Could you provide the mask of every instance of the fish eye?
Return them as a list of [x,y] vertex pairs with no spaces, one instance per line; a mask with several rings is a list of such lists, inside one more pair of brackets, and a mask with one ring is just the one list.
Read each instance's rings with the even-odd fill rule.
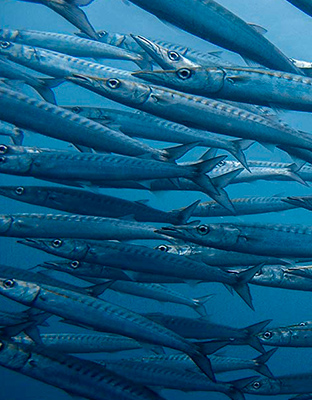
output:
[[102,38],[107,35],[107,32],[105,31],[99,31],[97,34],[99,38]]
[[306,322],[302,322],[298,325],[301,326],[306,326]]
[[22,187],[18,187],[15,189],[15,193],[18,195],[22,195],[23,194],[25,189]]
[[2,41],[4,42],[0,42],[0,46],[2,49],[6,49],[10,47],[11,45],[11,43],[7,41]]
[[170,51],[166,54],[168,54],[168,58],[172,61],[178,61],[180,59],[180,55],[176,52],[172,51]]
[[12,288],[15,284],[14,280],[10,279],[9,279],[5,281],[4,282],[3,284],[5,288]]
[[186,68],[182,68],[184,69],[179,69],[176,73],[179,78],[183,80],[185,80],[190,78],[192,74],[191,70],[190,70]]
[[0,152],[1,154],[5,154],[8,150],[8,147],[5,145],[0,145]]
[[210,230],[208,226],[206,225],[201,225],[198,227],[197,228],[198,233],[203,234],[201,235],[206,235],[209,231]]
[[263,336],[264,339],[270,339],[272,337],[272,333],[269,331],[268,331],[264,333]]
[[5,161],[5,157],[0,157],[0,163],[4,163]]
[[74,107],[73,106],[71,110],[72,112],[77,114],[81,112],[81,108],[77,106]]
[[70,264],[71,267],[75,269],[78,268],[80,263],[78,262],[80,261],[74,260],[76,261],[72,261]]
[[257,381],[253,383],[252,386],[254,389],[259,389],[261,387],[261,383]]
[[3,350],[4,346],[4,343],[0,341],[0,351]]
[[216,165],[219,167],[223,166],[227,163],[223,160],[221,161]]
[[58,239],[54,239],[52,243],[53,247],[58,248],[62,245],[62,240]]
[[167,252],[169,250],[168,246],[162,244],[162,245],[157,246],[156,249],[159,250],[163,252]]
[[113,79],[109,79],[107,82],[107,86],[113,89],[115,89],[119,87],[120,85],[120,81],[118,79],[112,78]]

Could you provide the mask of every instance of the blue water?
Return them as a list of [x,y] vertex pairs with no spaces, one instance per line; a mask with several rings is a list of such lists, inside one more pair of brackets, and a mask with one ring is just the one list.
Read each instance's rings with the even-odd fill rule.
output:
[[[210,293],[216,294],[206,306],[212,321],[237,327],[243,327],[269,318],[273,320],[271,326],[280,326],[311,319],[311,293],[251,286],[251,290],[256,312],[251,311],[237,296],[232,296],[221,284],[204,284],[195,288],[184,285],[172,285],[175,289],[194,297]],[[220,3],[247,21],[263,26],[268,30],[267,37],[290,57],[310,61],[312,57],[311,35],[312,27],[312,19],[284,0],[219,0]],[[84,9],[96,30],[139,34],[166,40],[192,47],[204,52],[218,50],[216,46],[212,45],[175,28],[164,24],[155,17],[133,5],[119,0],[96,0]],[[11,0],[0,0],[0,26],[5,28],[30,29],[72,33],[77,30],[50,9],[40,5]],[[67,394],[57,389],[0,367],[0,399],[13,400],[65,400],[70,398]],[[103,192],[134,200],[148,197],[151,206],[166,210],[184,206],[198,199],[206,200],[203,194],[189,192],[185,193],[179,192],[156,194],[141,191],[125,190],[103,190]],[[311,194],[311,189],[297,183],[263,182],[259,181],[251,184],[231,185],[227,190],[231,198],[250,195],[268,196],[277,194],[294,195]],[[312,371],[312,349],[285,349],[278,350],[268,364],[273,374],[279,375]],[[39,263],[54,258],[34,249],[30,249],[16,243],[15,238],[0,238],[0,262],[6,264],[23,268],[32,267]],[[166,305],[107,291],[103,298],[141,312],[155,311],[175,313],[180,315],[197,316],[185,306]],[[63,105],[75,104],[124,108],[123,107],[70,84],[66,83],[55,89],[58,104]],[[312,224],[312,214],[306,210],[295,210],[282,213],[233,218],[236,221]],[[312,132],[312,116],[307,113],[293,112],[281,112],[280,117],[295,128]],[[248,159],[258,159],[291,162],[290,158],[278,150],[270,152],[259,145],[254,145],[246,153]],[[17,202],[4,198],[0,198],[0,213],[37,212],[47,212],[46,209]],[[207,393],[183,393],[164,390],[163,395],[168,399],[223,399],[226,395]],[[69,145],[38,135],[26,136],[25,145],[68,149]],[[256,352],[248,347],[225,348],[226,354],[237,356],[244,358],[257,356]],[[1,175],[0,184],[39,184],[35,179]],[[58,323],[58,318],[51,319],[50,328],[42,328],[42,332],[79,331],[74,328]],[[253,375],[252,371],[246,371],[222,375],[222,380],[230,380]],[[22,310],[23,307],[1,297],[1,309]],[[110,61],[106,63],[120,68],[136,70],[135,64],[125,62]],[[241,62],[239,57],[224,50],[223,55],[225,59]],[[25,89],[25,93],[37,96],[30,88]],[[193,157],[198,156],[203,149],[193,152]],[[2,137],[1,143],[9,143],[8,138]],[[281,400],[290,396],[278,396]],[[130,352],[126,354],[134,355],[139,353]],[[221,221],[231,221],[229,217]],[[246,395],[247,400],[253,396]],[[159,147],[163,146],[159,143],[155,143]]]

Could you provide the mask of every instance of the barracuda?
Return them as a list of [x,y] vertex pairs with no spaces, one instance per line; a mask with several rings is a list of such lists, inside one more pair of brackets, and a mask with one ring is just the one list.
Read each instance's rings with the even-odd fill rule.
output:
[[177,210],[166,212],[152,208],[139,201],[130,201],[102,194],[96,194],[91,192],[60,187],[38,186],[0,186],[0,195],[19,201],[64,211],[77,214],[116,218],[130,216],[137,221],[146,222],[166,222],[174,224],[179,224],[186,223],[193,213],[194,209],[197,207],[198,201],[187,207]]
[[175,178],[184,177],[197,183],[205,194],[219,194],[218,190],[215,188],[210,179],[206,174],[221,160],[225,159],[225,155],[204,161],[199,161],[193,164],[182,166],[176,164],[125,156],[105,154],[75,153],[71,152],[49,151],[48,152],[30,153],[0,156],[0,172],[9,174],[61,181],[62,180],[73,180],[91,182],[116,181],[121,180],[142,181],[158,178]]
[[196,364],[209,378],[214,379],[214,377],[209,360],[200,352],[195,345],[169,330],[140,315],[108,302],[75,292],[50,286],[42,287],[32,283],[11,279],[0,279],[0,293],[8,297],[25,305],[29,305],[57,315],[76,324],[85,326],[100,331],[125,335],[136,340],[167,347],[182,351],[191,356]]
[[251,146],[253,142],[248,140],[231,140],[225,139],[220,135],[209,132],[203,132],[202,130],[192,129],[180,124],[165,120],[143,112],[132,112],[105,108],[81,106],[67,107],[62,107],[73,112],[102,124],[113,129],[118,129],[125,134],[134,137],[139,137],[147,139],[184,144],[191,143],[197,143],[201,146],[224,149],[230,153],[247,168],[247,163],[243,151]]
[[162,235],[155,233],[155,227],[145,224],[133,221],[122,220],[110,218],[76,215],[54,214],[25,213],[23,214],[14,214],[0,215],[0,236],[19,237],[55,237],[62,236],[70,238],[100,239],[117,240],[152,239],[167,239]]
[[100,365],[87,360],[82,360],[78,358],[49,350],[42,346],[31,349],[23,345],[10,342],[2,338],[0,340],[0,364],[7,368],[59,388],[74,396],[82,396],[91,400],[114,400],[117,398],[123,400],[162,400],[163,398],[147,388],[133,383],[128,380],[108,371]]
[[112,242],[93,243],[84,241],[55,239],[53,240],[29,239],[18,242],[30,246],[61,257],[98,264],[106,266],[138,272],[176,277],[188,281],[221,282],[232,286],[247,304],[252,308],[252,299],[247,284],[255,273],[260,269],[260,266],[255,267],[239,273],[229,273],[202,263],[175,255],[162,252],[143,246]]
[[132,156],[142,156],[162,160],[166,160],[170,155],[170,149],[166,150],[157,150],[135,139],[129,137],[118,131],[107,128],[102,125],[73,113],[62,108],[27,96],[4,87],[0,87],[0,118],[5,121],[18,125],[20,127],[34,131],[46,136],[95,149],[101,151],[105,151]]
[[82,38],[72,35],[68,35],[60,33],[29,30],[20,30],[0,29],[0,40],[13,42],[36,47],[39,47],[77,57],[98,58],[118,59],[138,62],[142,61],[142,57],[140,55],[118,48],[118,47],[92,40]]
[[192,95],[166,88],[144,84],[116,77],[99,79],[87,76],[83,75],[68,76],[68,80],[108,98],[112,100],[142,111],[192,127],[241,138],[253,140],[264,143],[279,144],[287,146],[299,147],[312,150],[312,136],[307,133],[296,130],[261,116],[219,101]]
[[250,345],[258,351],[265,353],[264,349],[261,344],[259,339],[255,335],[263,330],[264,327],[268,325],[271,320],[267,320],[241,329],[231,327],[219,324],[216,324],[205,318],[198,318],[196,319],[172,315],[168,315],[160,313],[152,313],[148,314],[145,314],[146,317],[168,328],[186,338],[191,338],[200,340],[217,339],[212,342],[204,342],[202,345],[202,351],[212,352],[216,351],[215,346],[219,345],[219,348],[228,345]]
[[312,97],[310,93],[312,83],[312,79],[304,76],[281,72],[257,68],[232,67],[212,68],[203,68],[183,66],[177,70],[134,72],[134,76],[142,78],[155,84],[166,86],[181,91],[197,95],[208,97],[261,105],[310,112],[312,109]]
[[[71,333],[50,333],[46,334],[40,334],[40,342],[47,348],[55,351],[67,353],[93,353],[104,352],[111,353],[128,350],[141,349],[142,345],[134,340],[123,336],[111,334],[101,334],[77,333],[79,334]],[[21,343],[34,348],[36,347],[36,343],[26,336],[17,336],[11,339],[16,343]]]
[[226,223],[218,224],[201,224],[189,226],[166,227],[156,231],[180,239],[193,242],[201,245],[244,253],[276,257],[305,258],[312,258],[312,251],[310,245],[312,238],[312,229],[310,226],[298,225],[274,224],[248,224]]
[[[215,373],[220,373],[230,371],[249,369],[254,370],[268,377],[273,377],[272,373],[265,364],[271,357],[275,353],[277,349],[273,349],[268,352],[261,355],[253,359],[243,359],[239,358],[215,355],[210,355],[210,359],[212,367]],[[199,371],[188,355],[182,354],[176,354],[174,355],[157,355],[118,360],[98,360],[97,362],[105,364],[106,362],[110,365],[114,364],[117,365],[121,365],[125,361],[129,366],[132,361],[135,365],[139,363],[153,365],[157,365],[174,369],[184,370]]]
[[[192,391],[219,392],[223,393],[233,400],[243,400],[244,396],[237,390],[231,382],[221,382],[219,381],[215,383],[207,380],[205,376],[196,371],[174,369],[164,366],[156,365],[148,363],[133,362],[131,361],[123,360],[119,363],[113,362],[101,362],[101,364],[111,371],[117,374],[131,379],[132,381],[149,386],[159,386],[160,382],[163,388],[174,389],[187,392]],[[246,382],[253,380],[251,379],[247,379]]]
[[122,78],[126,78],[132,80],[137,80],[137,78],[132,77],[131,73],[128,71],[102,65],[98,63],[88,61],[83,59],[52,51],[34,47],[6,41],[0,41],[0,55],[4,56],[10,60],[37,71],[57,78],[64,78],[69,75],[82,73],[98,77],[109,77],[113,75]]
[[295,67],[291,61],[259,32],[259,28],[254,25],[250,25],[213,0],[173,0],[169,1],[165,0],[132,0],[130,1],[161,19],[167,21],[203,39],[240,54],[270,68],[293,73],[300,73],[299,69]]
[[312,347],[312,329],[310,325],[301,326],[300,324],[298,325],[290,326],[273,328],[269,328],[266,330],[257,334],[257,336],[262,344],[267,346],[288,347]]
[[38,3],[44,5],[48,7],[63,17],[69,22],[75,26],[90,37],[96,40],[98,37],[94,29],[90,23],[86,15],[79,7],[89,5],[94,0],[74,0],[69,2],[65,0],[21,0],[33,3]]

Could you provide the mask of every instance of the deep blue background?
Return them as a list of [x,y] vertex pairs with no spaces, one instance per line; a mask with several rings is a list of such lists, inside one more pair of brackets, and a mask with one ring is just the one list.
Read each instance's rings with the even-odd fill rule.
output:
[[[171,285],[178,290],[194,297],[210,293],[216,294],[206,305],[212,321],[239,327],[243,327],[265,319],[273,318],[272,327],[312,319],[311,305],[312,293],[305,293],[251,286],[256,312],[251,311],[237,296],[231,296],[224,287],[218,284],[203,284],[195,288],[184,285]],[[267,37],[290,57],[312,61],[311,33],[312,19],[284,0],[220,0],[219,2],[248,22],[259,24],[267,29]],[[102,29],[113,32],[133,33],[170,41],[193,47],[202,51],[212,51],[218,48],[171,26],[165,25],[155,17],[129,3],[118,0],[97,0],[84,9],[96,30]],[[0,0],[0,26],[6,28],[31,29],[70,33],[76,32],[75,28],[49,9],[40,5],[11,0]],[[54,388],[1,368],[0,373],[1,388],[0,399],[21,400],[36,400],[69,399],[67,394]],[[275,375],[298,372],[312,372],[311,363],[312,349],[280,349],[269,362],[269,366]],[[310,194],[312,190],[297,183],[259,182],[251,184],[231,185],[227,192],[233,197],[252,195],[268,196],[282,193],[286,195]],[[53,257],[17,244],[15,238],[0,238],[0,262],[9,265],[28,268]],[[199,198],[206,200],[203,194],[187,192],[164,193],[156,195],[141,191],[103,190],[103,193],[109,193],[133,199],[149,198],[152,206],[162,209],[171,209],[186,205]],[[183,306],[165,305],[108,291],[103,297],[141,312],[160,311],[196,317],[192,311]],[[123,107],[69,84],[64,84],[55,90],[59,105],[79,104],[115,107]],[[282,213],[244,217],[240,217],[234,220],[259,222],[312,224],[312,214],[304,209]],[[290,112],[283,112],[279,115],[293,127],[312,133],[312,118],[308,113]],[[0,197],[0,213],[37,212],[47,212],[46,209],[17,202]],[[247,151],[247,159],[260,159],[291,162],[290,158],[278,151],[272,153],[257,144]],[[162,394],[169,399],[220,399],[225,398],[223,394],[199,393],[184,394],[179,392],[167,391]],[[25,145],[68,148],[69,145],[38,135],[26,136]],[[38,180],[0,175],[0,184],[39,184]],[[244,357],[257,356],[256,352],[247,347],[226,349],[228,354]],[[51,321],[51,327],[41,331],[58,332],[76,330],[58,323],[56,318]],[[1,297],[0,309],[5,308],[13,310],[24,308]],[[126,69],[136,69],[135,64],[114,61],[107,64]],[[255,374],[247,372],[224,375],[224,379],[233,379]],[[241,63],[241,58],[224,50],[224,57]],[[25,92],[37,96],[31,89],[25,87]],[[10,143],[5,136],[0,142]],[[203,148],[192,155],[199,155]]]

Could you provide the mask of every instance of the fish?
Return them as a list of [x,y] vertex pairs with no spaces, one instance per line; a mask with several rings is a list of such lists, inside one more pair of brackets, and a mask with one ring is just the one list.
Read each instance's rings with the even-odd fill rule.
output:
[[176,224],[184,224],[192,215],[199,201],[194,202],[192,205],[176,210],[165,212],[151,207],[145,204],[144,201],[132,201],[102,194],[92,193],[92,192],[53,186],[0,186],[0,195],[8,197],[15,200],[44,207],[60,210],[75,214],[107,217],[116,218],[132,216],[134,220],[142,222],[166,222]]
[[257,334],[257,336],[262,344],[265,346],[284,347],[301,347],[308,348],[312,346],[312,330],[310,324],[302,325],[298,324],[297,326],[295,325],[283,327],[269,328],[266,330]]
[[[141,349],[142,345],[134,340],[123,336],[111,334],[83,333],[49,333],[45,334],[40,334],[40,341],[45,347],[54,351],[65,353],[96,353],[100,352],[111,353],[128,350]],[[15,343],[20,343],[28,347],[36,348],[37,343],[27,336],[16,336],[11,339]]]
[[21,128],[32,130],[44,135],[50,137],[84,146],[90,147],[100,151],[131,155],[144,156],[165,160],[168,155],[170,159],[170,150],[163,152],[155,149],[118,131],[110,129],[55,105],[35,99],[15,91],[0,86],[0,118],[5,121],[16,125]]
[[68,35],[60,33],[29,30],[22,30],[0,29],[0,40],[29,45],[30,46],[38,47],[62,53],[76,57],[82,57],[98,59],[117,59],[138,62],[142,61],[142,57],[138,54],[109,45],[98,41],[81,38],[73,35]]
[[60,15],[68,21],[90,37],[96,40],[99,39],[94,29],[90,23],[85,13],[80,7],[82,6],[86,6],[93,2],[93,0],[73,0],[69,1],[65,0],[21,0],[33,3],[38,3],[44,5],[48,7]]
[[265,69],[245,67],[224,67],[220,68],[216,67],[205,68],[187,67],[184,66],[176,70],[154,71],[140,71],[132,73],[134,76],[139,77],[152,83],[188,93],[205,97],[222,99],[271,107],[311,112],[312,108],[312,99],[309,95],[312,83],[312,79],[308,77],[279,71],[274,71]]
[[[265,364],[277,350],[277,347],[253,359],[243,359],[234,357],[224,356],[213,354],[209,356],[214,373],[219,373],[237,370],[250,369],[258,372],[265,376],[274,377],[266,364]],[[183,354],[171,354],[169,355],[161,355],[143,356],[135,358],[116,360],[107,359],[96,361],[102,364],[108,363],[108,365],[114,364],[121,365],[124,361],[129,363],[132,362],[135,364],[142,363],[146,363],[150,365],[157,365],[174,369],[180,369],[192,371],[198,371],[197,367],[187,355]]]
[[107,369],[117,374],[128,378],[137,383],[149,386],[158,386],[160,385],[166,389],[173,389],[186,392],[204,391],[205,392],[219,392],[223,393],[233,400],[244,400],[243,396],[239,391],[235,389],[231,382],[214,382],[207,380],[205,376],[196,371],[178,369],[174,369],[167,366],[148,363],[144,363],[122,360],[122,362],[112,362],[108,361],[100,363]]
[[[159,178],[175,178],[184,177],[197,183],[203,192],[207,194],[219,194],[219,192],[214,186],[207,173],[221,160],[226,156],[221,156],[207,160],[201,160],[190,165],[185,166],[176,164],[127,156],[104,154],[82,153],[51,151],[46,152],[37,152],[13,155],[6,155],[0,156],[0,171],[4,173],[23,176],[30,176],[43,179],[62,181],[60,180],[72,180],[89,182],[118,181],[118,180],[127,181],[147,181],[146,185],[148,186],[148,180]],[[231,204],[226,204],[227,207],[231,207]]]
[[309,244],[311,239],[312,230],[310,226],[298,225],[276,224],[253,224],[221,223],[219,224],[196,224],[172,227],[166,227],[156,230],[159,233],[199,244],[201,245],[239,252],[259,255],[285,258],[289,257],[308,258],[312,256]]
[[168,22],[190,33],[219,46],[238,53],[243,57],[253,60],[269,68],[292,73],[301,73],[299,69],[275,46],[263,36],[264,29],[254,24],[248,24],[230,11],[215,1],[211,0],[204,1],[200,0],[183,0],[178,3],[176,1],[158,0],[129,0],[134,4],[155,15],[159,18]]
[[[124,400],[159,400],[164,399],[151,390],[140,385],[137,385],[108,371],[100,365],[88,360],[82,360],[76,357],[49,350],[42,346],[38,346],[33,349],[23,345],[11,342],[1,337],[0,365],[4,367],[61,389],[73,396],[82,396],[92,400],[113,400],[117,398]],[[47,373],[47,371],[53,371],[53,373]]]
[[249,140],[243,140],[239,139],[231,140],[223,138],[221,135],[190,128],[180,124],[156,117],[150,114],[138,111],[134,112],[105,108],[82,106],[62,106],[62,107],[113,129],[118,129],[125,134],[131,136],[160,141],[167,141],[175,143],[198,143],[198,146],[217,148],[225,150],[232,154],[244,167],[248,169],[248,165],[243,151],[248,149],[254,142]]
[[154,232],[155,228],[153,226],[129,220],[125,220],[110,218],[88,216],[59,214],[51,214],[26,213],[22,214],[2,214],[0,217],[0,236],[15,237],[55,237],[63,235],[67,237],[87,238],[97,240],[101,239],[116,240],[152,239],[165,239],[165,237]]
[[[256,266],[250,269],[241,271],[238,273],[230,273],[217,268],[212,267],[206,264],[172,254],[161,252],[145,246],[109,241],[99,243],[92,243],[87,241],[83,241],[59,239],[50,240],[38,239],[30,239],[19,240],[19,243],[45,251],[47,253],[79,261],[84,261],[120,269],[180,278],[186,281],[205,282],[220,282],[231,286],[246,303],[249,307],[253,308],[251,295],[247,284],[255,273],[259,270],[261,266]],[[79,268],[79,264],[75,264],[76,268]]]
[[264,329],[272,320],[266,320],[244,328],[234,328],[212,322],[206,317],[197,318],[181,317],[176,315],[172,315],[159,313],[149,313],[144,315],[154,321],[172,330],[183,337],[206,341],[209,339],[217,339],[211,343],[205,341],[202,346],[203,351],[216,351],[215,345],[223,344],[223,346],[230,344],[231,345],[248,345],[262,353],[266,353],[259,339],[256,335]]
[[93,297],[68,290],[49,286],[42,287],[36,284],[14,279],[0,279],[0,292],[1,294],[25,305],[29,305],[59,316],[76,324],[83,325],[95,330],[104,332],[121,334],[136,340],[158,345],[169,347],[189,354],[199,368],[213,381],[214,377],[209,360],[190,342],[169,330],[159,325],[144,317],[127,309]]
[[78,74],[67,77],[68,80],[114,101],[152,114],[172,121],[181,123],[193,128],[197,128],[227,135],[275,145],[280,144],[287,146],[297,147],[312,150],[312,142],[311,135],[291,128],[261,116],[219,101],[192,95],[162,87],[144,84],[115,77],[101,79]]

